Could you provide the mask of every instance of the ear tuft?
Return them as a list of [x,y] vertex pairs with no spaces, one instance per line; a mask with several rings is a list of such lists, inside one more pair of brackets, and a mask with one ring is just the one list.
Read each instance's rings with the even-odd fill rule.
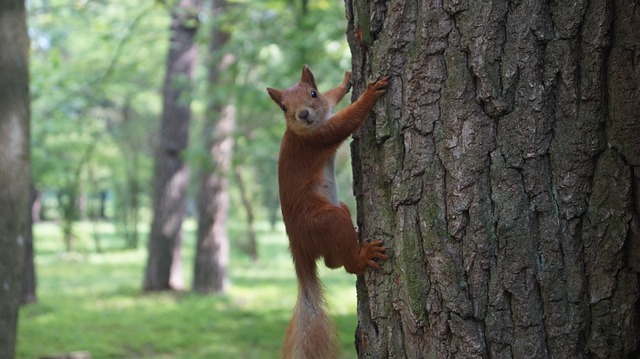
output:
[[309,85],[313,88],[317,90],[317,88],[313,73],[311,71],[307,65],[305,64],[302,69],[302,73],[301,77],[300,82],[305,83]]

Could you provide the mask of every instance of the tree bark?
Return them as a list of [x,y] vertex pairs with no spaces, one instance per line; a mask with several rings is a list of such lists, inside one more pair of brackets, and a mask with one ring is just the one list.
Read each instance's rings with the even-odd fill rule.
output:
[[28,221],[30,173],[29,128],[30,114],[28,58],[29,44],[26,22],[25,2],[21,0],[5,0],[0,3],[0,222],[0,358],[13,358],[15,354],[16,334],[18,318],[18,310],[21,300],[23,263],[25,254],[25,237],[28,230]]
[[371,271],[357,280],[359,324],[355,343],[360,358],[629,358],[639,356],[640,324],[639,278],[640,270],[640,122],[637,118],[640,111],[640,14],[636,1],[626,0],[561,3],[529,1],[383,1],[345,0],[349,25],[347,34],[353,57],[354,99],[363,92],[365,83],[388,73],[391,87],[378,102],[352,144],[359,231],[364,240],[384,240],[391,258],[379,272]]
[[186,208],[186,195],[189,179],[188,169],[182,157],[183,151],[187,148],[191,111],[190,107],[193,77],[197,59],[197,49],[194,39],[198,26],[198,14],[200,10],[200,0],[180,0],[171,13],[171,37],[167,62],[167,70],[163,90],[163,106],[160,141],[156,153],[154,173],[153,208],[153,217],[148,246],[148,258],[143,286],[145,291],[184,289],[180,255],[182,239],[182,223]]
[[[202,168],[200,175],[200,189],[198,199],[198,225],[193,290],[202,293],[222,293],[226,291],[228,284],[229,239],[227,233],[227,219],[229,204],[229,183],[228,179],[231,163],[233,144],[233,132],[235,121],[235,111],[228,96],[220,96],[221,90],[224,86],[223,75],[233,61],[233,55],[223,53],[223,48],[229,38],[229,34],[223,30],[220,23],[213,24],[209,46],[208,82],[209,86],[208,105],[203,133],[203,141],[210,156],[210,162]],[[225,0],[212,1],[212,10],[214,21],[219,21],[221,15],[223,15],[227,5]]]

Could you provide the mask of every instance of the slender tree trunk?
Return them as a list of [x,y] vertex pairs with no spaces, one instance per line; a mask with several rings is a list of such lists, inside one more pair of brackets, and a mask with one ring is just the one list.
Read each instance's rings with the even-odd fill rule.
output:
[[[229,280],[228,276],[229,242],[227,234],[227,219],[229,203],[229,189],[228,178],[231,165],[233,142],[232,136],[235,120],[234,108],[228,97],[224,98],[219,95],[224,85],[223,74],[234,60],[232,55],[223,53],[223,47],[229,38],[229,34],[223,31],[219,23],[215,23],[212,28],[209,51],[212,56],[208,63],[209,101],[203,133],[203,142],[206,146],[211,157],[210,166],[204,166],[200,175],[200,191],[198,199],[199,215],[193,289],[201,293],[221,293],[226,290]],[[227,5],[225,0],[212,1],[212,10],[215,20],[219,20]]]
[[81,217],[83,211],[82,207],[87,207],[80,203],[82,199],[81,184],[81,177],[86,164],[90,161],[96,145],[94,143],[85,148],[82,156],[74,171],[72,179],[64,184],[63,188],[58,193],[58,204],[61,212],[62,228],[62,232],[67,253],[75,250],[75,234],[74,225]]
[[247,252],[255,263],[258,259],[258,251],[254,221],[255,222],[254,210],[253,205],[246,187],[245,181],[242,175],[242,170],[241,166],[236,166],[235,175],[236,180],[240,194],[242,204],[245,210],[247,218],[247,231],[248,233]]
[[171,13],[171,36],[167,64],[167,70],[163,90],[163,106],[160,141],[156,153],[154,173],[153,208],[153,217],[148,245],[148,257],[143,288],[147,291],[181,289],[185,286],[182,279],[180,254],[182,239],[182,224],[186,206],[186,195],[189,179],[188,169],[183,160],[182,155],[187,146],[191,111],[190,107],[193,77],[197,59],[197,49],[194,39],[198,26],[198,14],[200,10],[200,0],[180,0]]
[[[140,205],[140,199],[142,188],[140,178],[139,159],[141,155],[138,143],[139,139],[134,139],[130,136],[126,135],[121,135],[119,142],[121,146],[120,152],[129,156],[128,160],[122,163],[125,175],[124,178],[117,188],[115,193],[117,210],[114,213],[114,220],[117,226],[118,232],[125,238],[125,248],[134,249],[138,248],[139,236],[138,226],[140,219],[139,213]],[[133,111],[129,103],[126,103],[121,110],[122,122],[122,132],[126,132],[129,127],[133,125],[136,115]]]
[[25,254],[22,285],[21,303],[24,304],[32,303],[37,301],[36,290],[36,279],[34,255],[33,236],[34,210],[33,210],[39,195],[32,180],[29,186],[29,204],[27,210],[27,225],[25,233]]
[[23,0],[3,0],[0,4],[0,228],[0,358],[14,358],[15,351],[18,311],[21,300],[22,278],[25,254],[25,238],[28,232],[29,186],[31,182],[29,164],[30,157],[29,144],[29,123],[30,119],[28,58],[29,48],[29,41],[27,32],[25,4]]
[[[138,225],[140,221],[140,198],[142,190],[138,173],[138,169],[132,167],[127,170],[126,181],[126,191],[129,196],[125,199],[126,213],[124,213],[124,228],[127,248],[134,249],[138,248],[139,238],[139,234]],[[139,162],[139,155],[134,153],[132,161],[135,167]]]
[[61,218],[61,229],[66,251],[71,252],[75,250],[74,231],[74,224],[78,219],[79,213],[77,204],[79,183],[75,181],[66,184],[64,188],[59,190],[57,193],[58,206]]
[[30,213],[33,223],[38,223],[42,221],[42,193],[36,188],[32,188],[35,192],[35,197],[33,200],[32,208]]
[[106,213],[107,195],[107,191],[103,190],[100,190],[99,194],[99,203],[97,217],[101,220],[106,220],[108,219]]
[[360,235],[367,240],[384,240],[391,258],[380,271],[370,271],[358,280],[358,325],[356,344],[360,358],[634,358],[639,356],[640,309],[639,292],[640,256],[640,120],[640,10],[632,0],[556,2],[520,1],[382,1],[346,0],[349,42],[353,56],[354,97],[361,94],[367,81],[389,74],[390,88],[377,104],[352,146]]

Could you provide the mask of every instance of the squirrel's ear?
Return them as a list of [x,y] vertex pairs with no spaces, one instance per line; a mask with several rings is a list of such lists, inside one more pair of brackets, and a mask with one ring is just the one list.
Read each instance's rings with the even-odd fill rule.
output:
[[314,77],[311,71],[307,65],[304,65],[302,69],[302,73],[300,82],[309,84],[311,86],[315,89],[317,90],[317,88]]
[[267,88],[267,90],[270,96],[275,103],[280,107],[282,106],[282,98],[283,92],[280,90],[279,90],[272,88]]

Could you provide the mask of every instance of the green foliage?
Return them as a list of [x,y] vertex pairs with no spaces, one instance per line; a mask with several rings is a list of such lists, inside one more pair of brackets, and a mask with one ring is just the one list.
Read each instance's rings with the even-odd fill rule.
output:
[[[68,223],[69,241],[73,238],[73,222],[91,215],[76,206],[81,199],[108,191],[119,233],[127,238],[127,246],[136,247],[139,237],[137,226],[150,202],[152,162],[161,110],[161,93],[168,42],[169,4],[148,0],[142,2],[62,0],[35,0],[29,2],[29,21],[32,44],[32,157],[34,178],[38,189],[61,199],[52,213]],[[185,156],[194,170],[208,165],[208,154],[202,143],[202,119],[210,99],[221,105],[232,103],[236,109],[236,141],[234,161],[255,179],[248,184],[259,213],[277,219],[278,205],[276,168],[279,143],[284,127],[282,115],[266,94],[265,87],[288,87],[298,80],[302,65],[306,63],[314,70],[320,90],[326,90],[341,82],[344,71],[350,68],[349,53],[344,34],[346,23],[342,4],[329,1],[308,1],[305,9],[302,1],[230,0],[225,13],[212,16],[206,5],[199,17],[201,24],[197,37],[201,48],[192,107],[195,115],[190,146]],[[224,54],[232,54],[235,61],[220,77],[220,86],[209,90],[205,65],[210,61],[219,61]],[[208,46],[211,26],[217,26],[232,34],[225,48],[211,52]],[[344,199],[351,193],[348,155],[341,155],[338,165],[338,178]],[[239,202],[233,200],[232,211],[238,212]]]
[[[45,192],[55,192],[59,202],[59,214],[64,223],[65,238],[70,248],[73,236],[73,222],[88,214],[78,208],[80,198],[106,191],[113,193],[123,206],[133,196],[137,205],[143,204],[141,193],[150,180],[151,160],[156,124],[160,109],[160,103],[157,93],[161,85],[168,19],[165,9],[152,0],[144,4],[71,1],[65,0],[36,0],[29,2],[29,20],[32,43],[31,71],[32,75],[32,163],[34,180],[38,189]],[[125,205],[122,211],[115,211],[117,218],[138,212]],[[140,216],[134,216],[135,224]]]
[[[325,91],[341,83],[345,71],[350,69],[350,56],[345,36],[346,24],[343,5],[328,1],[309,1],[306,14],[298,1],[265,1],[239,0],[233,2],[227,13],[219,21],[232,35],[224,51],[234,54],[237,59],[232,70],[235,81],[229,96],[236,105],[237,123],[236,146],[234,152],[235,163],[240,164],[254,174],[251,178],[259,179],[248,184],[254,194],[254,198],[266,209],[265,213],[273,220],[279,212],[276,170],[280,139],[284,131],[284,119],[280,110],[271,100],[265,91],[266,87],[287,88],[299,80],[302,65],[307,64],[312,68],[321,91]],[[338,179],[342,192],[339,197],[351,203],[348,198],[351,194],[351,178],[350,163],[343,154],[338,162]]]
[[[231,265],[232,287],[228,294],[221,297],[201,296],[189,293],[144,294],[139,290],[142,280],[145,251],[141,249],[128,251],[113,251],[120,246],[121,239],[116,236],[114,227],[104,223],[98,229],[106,251],[101,254],[92,253],[90,247],[91,225],[83,222],[78,227],[80,253],[68,254],[62,252],[58,227],[49,223],[38,224],[35,228],[36,258],[39,270],[38,285],[39,302],[21,309],[18,339],[17,358],[33,358],[74,351],[86,351],[96,358],[277,358],[280,344],[296,298],[296,282],[282,226],[272,233],[264,221],[257,228],[263,259],[255,264],[233,247]],[[344,358],[355,357],[352,338],[356,323],[354,277],[341,270],[333,271],[323,269],[322,275],[327,291],[330,308],[339,329]],[[190,269],[193,259],[193,251],[183,251],[185,267]],[[194,223],[186,222],[187,238],[193,238]],[[232,235],[242,230],[242,223],[231,222]]]
[[[146,251],[138,245],[139,238],[146,238],[154,150],[161,111],[161,94],[167,50],[170,6],[166,1],[146,0],[140,1],[33,0],[28,3],[31,41],[32,143],[33,174],[50,218],[62,219],[61,224],[43,223],[36,225],[36,239],[39,303],[21,310],[18,358],[27,358],[86,349],[94,358],[123,357],[214,357],[275,358],[295,299],[296,283],[283,229],[267,233],[264,220],[258,230],[261,257],[257,264],[239,253],[237,239],[247,230],[238,221],[230,223],[232,291],[224,297],[202,297],[182,292],[143,296],[139,290]],[[219,104],[232,103],[236,109],[236,123],[234,164],[244,169],[258,218],[270,217],[278,224],[277,157],[284,124],[281,112],[266,94],[265,87],[285,88],[298,81],[303,63],[313,68],[321,92],[338,84],[350,66],[348,49],[344,36],[345,24],[342,3],[314,0],[303,10],[301,1],[252,0],[230,0],[227,13],[213,17],[206,11],[199,16],[201,56],[192,106],[195,118],[187,160],[193,169],[206,165],[208,154],[202,149],[201,120],[211,98]],[[346,358],[352,357],[355,303],[353,278],[341,271],[322,272],[329,293],[328,298],[341,333]],[[232,54],[235,60],[219,82],[225,85],[208,90],[205,63],[219,60],[223,54]],[[84,199],[98,198],[107,192],[113,222],[97,221],[93,212],[77,206]],[[210,26],[219,26],[233,34],[224,49],[211,53],[207,47]],[[338,179],[345,198],[350,192],[349,156],[343,150],[338,157]],[[232,218],[240,218],[240,201],[232,179]],[[193,222],[186,222],[185,248],[193,248]],[[185,268],[191,268],[193,250],[184,249]],[[62,254],[65,244],[75,252]]]

